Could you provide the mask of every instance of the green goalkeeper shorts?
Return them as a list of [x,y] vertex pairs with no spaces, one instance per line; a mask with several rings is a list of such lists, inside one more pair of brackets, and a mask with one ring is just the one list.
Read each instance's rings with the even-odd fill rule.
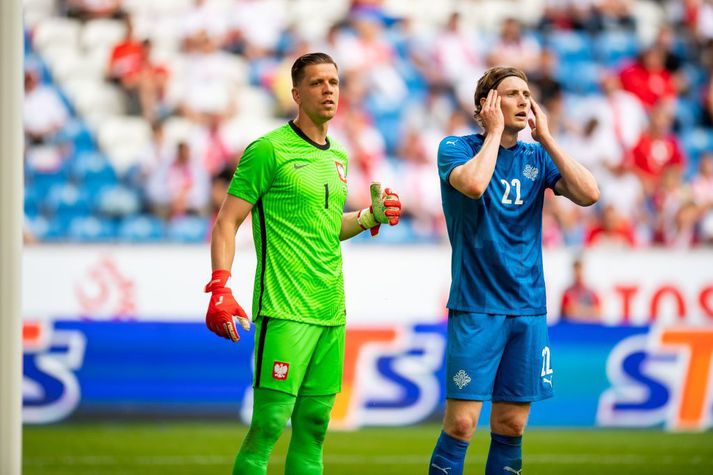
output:
[[281,391],[292,395],[309,396],[331,395],[341,392],[345,342],[345,326],[324,326],[266,317],[261,317],[256,324],[254,387]]

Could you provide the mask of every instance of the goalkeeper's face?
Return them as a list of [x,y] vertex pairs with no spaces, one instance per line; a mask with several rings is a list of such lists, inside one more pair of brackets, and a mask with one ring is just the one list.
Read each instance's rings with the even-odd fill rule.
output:
[[298,105],[299,109],[312,119],[316,123],[323,123],[328,121],[336,114],[339,98],[339,76],[336,68],[332,63],[307,65],[304,69],[304,75],[297,85],[292,89],[293,98]]

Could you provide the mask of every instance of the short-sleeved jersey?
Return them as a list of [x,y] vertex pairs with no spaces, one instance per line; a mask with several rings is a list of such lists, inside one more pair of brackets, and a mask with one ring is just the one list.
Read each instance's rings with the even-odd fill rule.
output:
[[312,141],[291,122],[270,132],[249,145],[243,154],[227,192],[252,204],[253,233],[257,257],[253,306],[253,318],[258,319],[264,316],[320,325],[340,325],[346,322],[341,250],[339,237],[346,194],[347,154],[341,146],[330,139],[323,146]]
[[454,168],[469,161],[479,152],[485,139],[481,134],[460,137],[448,136],[439,145],[438,160],[442,201],[452,252],[451,270],[452,280],[447,307],[454,310],[505,315],[537,315],[546,313],[546,299],[542,260],[542,210],[545,188],[554,188],[561,175],[542,145],[519,142],[510,149],[500,147],[494,173],[483,195],[478,199],[472,199],[461,193],[450,184],[449,177]]

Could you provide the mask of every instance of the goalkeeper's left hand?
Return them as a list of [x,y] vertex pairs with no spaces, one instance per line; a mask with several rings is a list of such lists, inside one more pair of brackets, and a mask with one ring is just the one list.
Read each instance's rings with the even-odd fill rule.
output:
[[376,182],[370,185],[371,202],[371,206],[358,212],[357,220],[362,229],[369,229],[373,237],[377,235],[381,224],[388,224],[392,226],[398,224],[401,212],[401,203],[398,195],[389,188],[387,188],[382,192],[380,183]]

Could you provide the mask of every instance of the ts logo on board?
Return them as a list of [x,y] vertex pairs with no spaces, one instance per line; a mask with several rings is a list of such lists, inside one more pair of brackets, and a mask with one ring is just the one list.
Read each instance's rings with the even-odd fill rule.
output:
[[289,369],[289,363],[275,361],[273,367],[273,378],[277,380],[286,380],[288,375]]

